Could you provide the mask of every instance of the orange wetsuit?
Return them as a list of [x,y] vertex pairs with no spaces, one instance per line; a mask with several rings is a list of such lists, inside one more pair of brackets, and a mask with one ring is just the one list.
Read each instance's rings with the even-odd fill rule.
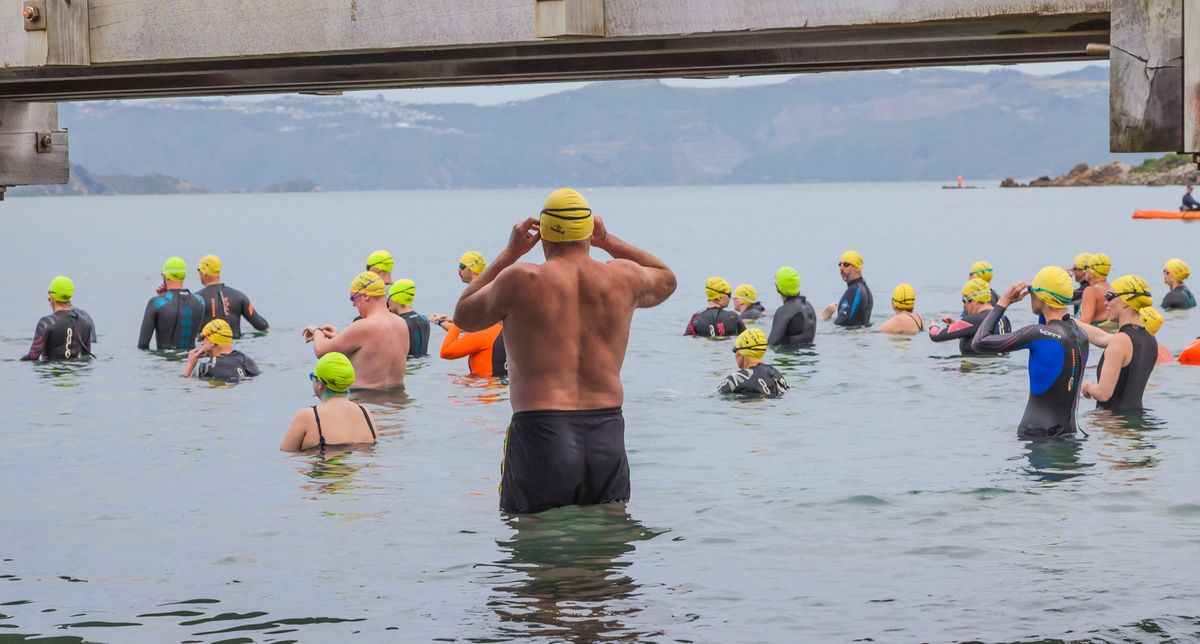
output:
[[444,359],[456,359],[468,356],[469,370],[474,375],[487,377],[492,376],[501,377],[507,375],[507,360],[503,342],[502,327],[500,323],[479,332],[463,332],[451,322],[447,327],[445,336],[440,351],[440,356]]

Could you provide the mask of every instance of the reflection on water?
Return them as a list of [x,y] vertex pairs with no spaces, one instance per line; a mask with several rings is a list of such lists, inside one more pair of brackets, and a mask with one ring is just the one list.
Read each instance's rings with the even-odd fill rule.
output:
[[1043,437],[1024,439],[1029,466],[1027,473],[1036,480],[1049,483],[1066,481],[1084,474],[1093,464],[1080,462],[1081,442],[1072,436],[1066,437],[1047,438]]
[[813,345],[797,347],[781,347],[773,348],[773,356],[770,363],[782,372],[788,380],[790,385],[794,386],[809,378],[816,373],[819,360],[818,354]]
[[364,446],[336,446],[326,447],[323,453],[315,453],[307,455],[310,461],[308,465],[300,469],[301,473],[311,481],[302,487],[314,493],[314,499],[320,495],[353,493],[358,490],[354,480],[355,475],[373,464],[364,462],[354,462],[355,453],[373,453],[373,445]]
[[85,376],[92,371],[95,358],[86,358],[81,360],[34,362],[32,367],[40,378],[53,380],[53,386],[62,387],[75,387],[81,384],[80,377]]
[[506,377],[488,377],[469,374],[467,375],[458,375],[452,378],[451,383],[455,386],[471,393],[462,397],[486,405],[507,402],[507,389],[508,381]]
[[548,637],[579,641],[594,641],[616,637],[636,639],[657,634],[632,632],[623,619],[640,611],[638,603],[622,601],[638,596],[639,584],[627,574],[635,542],[651,539],[666,531],[647,528],[628,514],[623,503],[559,508],[535,515],[510,516],[504,520],[515,531],[510,539],[496,542],[502,554],[488,580],[495,592],[489,603],[501,620],[500,635],[506,637]]
[[1098,433],[1097,438],[1103,441],[1103,449],[1098,454],[1098,458],[1112,465],[1113,469],[1140,469],[1156,467],[1160,462],[1159,453],[1155,444],[1151,439],[1167,426],[1164,421],[1147,410],[1096,410],[1090,417],[1090,424]]

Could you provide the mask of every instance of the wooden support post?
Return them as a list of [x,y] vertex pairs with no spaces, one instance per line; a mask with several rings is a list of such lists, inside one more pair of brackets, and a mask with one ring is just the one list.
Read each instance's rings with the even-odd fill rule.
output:
[[88,0],[46,0],[47,38],[47,65],[91,65],[91,58],[89,36],[89,23]]
[[1200,152],[1200,0],[1183,0],[1184,13],[1183,20],[1183,127],[1183,146],[1180,151],[1196,154]]
[[[1184,149],[1183,116],[1183,3],[1179,0],[1112,0],[1110,87],[1110,149],[1114,152],[1175,152]],[[1195,7],[1195,0],[1188,0],[1188,4]]]
[[604,0],[535,0],[535,35],[540,38],[583,37],[602,37],[606,35],[604,9]]
[[66,131],[58,127],[58,106],[54,103],[32,103],[0,102],[0,186],[52,184],[66,183],[69,178],[69,158]]

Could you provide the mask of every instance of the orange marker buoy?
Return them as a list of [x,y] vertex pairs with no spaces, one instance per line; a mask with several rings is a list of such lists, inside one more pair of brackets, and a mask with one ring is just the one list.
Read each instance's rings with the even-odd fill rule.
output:
[[1178,358],[1179,364],[1194,365],[1200,365],[1200,338],[1198,338],[1181,352]]
[[1163,219],[1186,220],[1200,220],[1200,211],[1170,211],[1148,210],[1138,210],[1133,213],[1132,219]]
[[958,175],[957,178],[957,184],[959,188],[963,188],[963,179],[962,175]]

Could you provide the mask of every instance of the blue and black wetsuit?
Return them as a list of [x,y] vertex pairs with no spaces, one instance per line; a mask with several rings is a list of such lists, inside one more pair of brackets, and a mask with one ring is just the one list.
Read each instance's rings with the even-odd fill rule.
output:
[[1193,308],[1198,305],[1194,296],[1185,284],[1180,284],[1165,295],[1162,301],[1162,307],[1165,309],[1184,309]]
[[70,360],[92,355],[91,345],[96,339],[95,326],[89,315],[81,309],[74,308],[55,312],[40,319],[37,324],[33,342],[27,354],[21,360],[33,361],[42,359],[49,360]]
[[427,355],[430,336],[430,323],[426,317],[414,311],[397,314],[404,319],[408,327],[410,346],[408,355],[412,357],[421,357]]
[[203,329],[206,324],[214,319],[223,319],[230,325],[235,339],[241,338],[240,322],[243,317],[257,330],[263,331],[269,328],[267,320],[257,312],[247,296],[239,291],[221,283],[216,283],[205,287],[196,293],[204,303],[204,311],[199,328]]
[[782,306],[776,310],[768,340],[768,346],[794,346],[812,344],[816,328],[816,314],[804,295],[798,296],[786,298]]
[[735,312],[714,306],[705,309],[693,315],[685,331],[685,336],[710,337],[736,336],[746,330],[745,324],[741,317]]
[[253,360],[239,351],[234,350],[227,354],[203,357],[197,363],[194,373],[195,377],[202,379],[218,380],[235,383],[246,377],[258,376],[262,373]]
[[[1118,332],[1126,334],[1132,342],[1132,353],[1129,364],[1120,370],[1119,377],[1112,394],[1107,401],[1097,401],[1097,408],[1113,410],[1143,409],[1143,394],[1149,378],[1157,362],[1158,354],[1158,347],[1156,339],[1148,330],[1139,325],[1128,324],[1120,328]],[[1102,371],[1105,359],[1103,354],[1097,366],[1097,378]]]
[[[956,339],[959,340],[960,351],[962,355],[980,355],[972,349],[972,341],[980,325],[988,316],[990,310],[966,314],[962,319],[954,322],[945,328],[935,324],[929,327],[929,337],[934,342],[944,342]],[[1005,334],[1011,332],[1011,324],[1006,316],[1001,316],[996,322],[997,326],[991,330],[992,333]]]
[[196,338],[203,327],[200,324],[204,311],[204,305],[199,296],[186,289],[173,289],[151,299],[146,306],[138,342],[138,349],[149,349],[151,336],[155,337],[157,350],[192,349]]
[[837,314],[834,320],[835,325],[846,327],[854,327],[869,326],[873,307],[873,296],[863,278],[859,277],[847,283],[847,288],[837,306]]
[[1005,313],[1005,307],[996,305],[978,328],[971,347],[978,353],[995,354],[1021,350],[1029,350],[1030,395],[1017,433],[1022,436],[1042,437],[1074,434],[1077,428],[1075,416],[1080,392],[1080,385],[1088,356],[1088,338],[1070,316],[1042,324],[1029,325],[1009,334],[996,334],[994,330]]
[[761,302],[755,302],[739,314],[744,321],[749,320],[755,320],[761,318],[765,315],[766,310]]
[[788,389],[788,385],[782,373],[770,364],[760,363],[749,369],[741,369],[727,376],[718,388],[718,393],[760,397],[781,397]]

